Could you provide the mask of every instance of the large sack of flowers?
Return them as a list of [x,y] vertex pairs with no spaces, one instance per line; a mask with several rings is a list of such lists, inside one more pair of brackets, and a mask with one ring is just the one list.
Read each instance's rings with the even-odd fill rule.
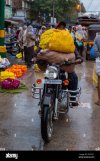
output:
[[41,35],[40,40],[40,42],[39,47],[42,49],[47,49],[59,52],[62,52],[67,54],[70,53],[74,53],[75,49],[75,47],[73,39],[71,35],[68,30],[51,29],[50,29],[46,31]]

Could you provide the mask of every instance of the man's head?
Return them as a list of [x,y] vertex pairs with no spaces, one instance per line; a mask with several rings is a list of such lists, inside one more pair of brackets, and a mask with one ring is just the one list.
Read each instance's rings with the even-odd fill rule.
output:
[[42,26],[41,29],[41,34],[45,32],[46,30],[46,26]]
[[27,29],[27,25],[24,25],[23,28],[23,30],[26,30]]
[[24,29],[21,27],[19,27],[19,31],[22,31]]
[[56,29],[64,30],[66,27],[66,23],[62,21],[58,23],[56,27]]
[[27,32],[33,32],[33,26],[31,25],[30,24],[27,28]]
[[46,26],[42,26],[41,28],[42,30],[46,30]]
[[69,26],[68,29],[71,33],[72,30],[72,26]]
[[78,25],[78,30],[82,30],[82,25]]

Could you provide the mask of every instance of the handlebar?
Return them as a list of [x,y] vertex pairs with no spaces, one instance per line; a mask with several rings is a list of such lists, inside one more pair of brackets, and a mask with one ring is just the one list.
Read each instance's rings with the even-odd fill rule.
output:
[[64,61],[60,66],[66,65],[67,66],[68,65],[77,64],[79,63],[75,60],[73,61]]

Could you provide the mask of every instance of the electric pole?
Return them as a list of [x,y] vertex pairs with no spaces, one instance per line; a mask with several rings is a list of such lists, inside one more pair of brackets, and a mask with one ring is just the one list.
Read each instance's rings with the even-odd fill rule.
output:
[[4,18],[5,8],[5,0],[1,0],[0,3],[0,56],[3,58],[7,57],[6,56],[6,47],[4,45],[4,39],[5,35],[4,26],[4,20],[5,16]]

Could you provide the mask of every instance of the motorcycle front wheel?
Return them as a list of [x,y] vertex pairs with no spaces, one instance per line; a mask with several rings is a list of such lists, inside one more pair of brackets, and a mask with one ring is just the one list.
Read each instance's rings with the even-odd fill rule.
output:
[[41,115],[41,134],[43,139],[45,143],[49,143],[52,137],[53,129],[53,124],[52,120],[53,116],[53,112],[54,111],[50,110],[49,106],[45,106],[42,108]]

